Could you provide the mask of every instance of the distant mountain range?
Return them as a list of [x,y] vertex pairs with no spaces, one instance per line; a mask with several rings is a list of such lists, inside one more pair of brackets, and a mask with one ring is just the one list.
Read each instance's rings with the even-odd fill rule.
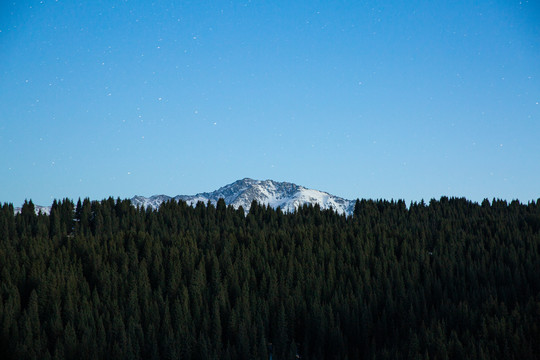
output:
[[236,208],[242,207],[245,211],[249,211],[252,201],[255,200],[262,204],[268,205],[274,208],[280,207],[284,212],[292,212],[297,208],[305,204],[319,205],[321,209],[332,209],[341,214],[352,214],[354,207],[355,201],[341,198],[322,191],[310,189],[292,183],[284,182],[278,182],[271,180],[256,180],[248,178],[244,178],[222,187],[212,192],[201,193],[194,195],[179,195],[172,197],[165,195],[155,195],[150,197],[136,196],[131,199],[132,205],[150,207],[156,209],[164,202],[173,199],[177,201],[182,200],[193,206],[200,201],[206,203],[209,201],[214,204],[222,197],[227,205],[231,205]]
[[[292,212],[304,204],[319,205],[322,210],[332,209],[341,214],[353,214],[355,201],[341,198],[322,191],[310,189],[288,182],[278,182],[271,180],[257,180],[245,178],[222,187],[212,192],[206,192],[193,195],[178,195],[173,197],[165,195],[156,195],[148,197],[140,196],[133,197],[131,201],[134,206],[143,206],[158,209],[161,204],[172,199],[184,201],[190,205],[194,206],[200,201],[205,203],[209,202],[216,204],[219,199],[223,198],[226,204],[237,208],[241,206],[247,212],[250,208],[252,201],[255,200],[261,204],[269,205],[273,208],[280,207],[283,212]],[[35,205],[36,213],[40,211],[49,215],[51,207]],[[16,213],[20,212],[22,208],[15,208]]]

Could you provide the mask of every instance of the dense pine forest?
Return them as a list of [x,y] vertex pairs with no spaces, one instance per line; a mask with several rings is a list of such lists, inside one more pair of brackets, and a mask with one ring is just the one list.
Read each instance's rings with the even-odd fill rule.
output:
[[54,201],[50,215],[36,214],[32,202],[26,202],[18,215],[9,203],[0,208],[0,359],[269,359],[364,359],[540,359],[540,201],[527,204],[497,200],[474,203],[461,198],[445,198],[407,205],[402,201],[357,201],[352,217],[306,205],[290,215],[253,202],[249,213],[226,206],[222,199],[215,205],[199,203],[194,207],[175,201],[164,203],[158,211],[133,207],[129,200],[77,201]]

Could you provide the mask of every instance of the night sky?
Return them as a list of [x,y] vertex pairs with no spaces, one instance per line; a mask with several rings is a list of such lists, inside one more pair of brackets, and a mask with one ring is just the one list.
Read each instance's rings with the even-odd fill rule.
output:
[[53,199],[87,197],[98,200],[109,197],[191,194],[213,190],[244,177],[292,182],[347,198],[404,199],[408,202],[447,196],[462,196],[475,201],[496,198],[526,202],[540,197],[540,5],[525,1],[193,1],[1,1],[0,10],[0,203],[9,202],[18,207],[28,198],[41,205],[50,205]]

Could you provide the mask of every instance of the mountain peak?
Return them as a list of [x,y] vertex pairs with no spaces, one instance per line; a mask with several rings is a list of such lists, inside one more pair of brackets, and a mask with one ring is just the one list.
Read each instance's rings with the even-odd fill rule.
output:
[[[194,195],[178,195],[174,197],[175,200],[182,200],[193,206],[200,201],[216,204],[219,199],[223,198],[226,204],[238,208],[241,206],[244,210],[249,211],[252,201],[255,200],[262,204],[268,205],[274,208],[280,207],[284,212],[292,212],[304,204],[319,205],[321,209],[332,209],[341,214],[352,214],[354,206],[354,201],[348,200],[317,190],[309,189],[302,186],[287,182],[278,182],[270,179],[264,180],[257,180],[249,178],[244,178],[224,186],[212,192],[201,193]],[[162,203],[173,198],[164,195],[155,195],[148,198],[137,196],[131,199],[132,203],[137,206],[151,207],[157,209]]]

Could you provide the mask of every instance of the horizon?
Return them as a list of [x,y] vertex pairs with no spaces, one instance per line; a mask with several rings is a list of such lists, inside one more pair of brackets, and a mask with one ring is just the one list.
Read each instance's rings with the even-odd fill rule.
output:
[[212,191],[243,177],[289,182],[347,199],[403,199],[407,204],[445,197],[460,197],[479,203],[485,199],[517,200],[524,204],[540,197],[540,4],[525,1],[437,2],[422,1],[384,4],[373,1],[361,3],[304,1],[271,3],[248,1],[190,3],[130,1],[99,2],[35,0],[0,4],[0,119],[0,202],[22,206],[26,198],[42,206],[58,198],[80,199],[131,198],[138,194],[194,194]]
[[[271,179],[266,179],[262,180],[249,178],[242,178],[211,191],[205,191],[192,194],[182,194],[172,195],[164,194],[142,195],[137,194],[127,198],[122,198],[113,196],[109,196],[101,199],[94,199],[87,197],[80,197],[76,199],[67,197],[53,199],[50,204],[40,204],[36,203],[31,199],[25,199],[23,203],[19,205],[11,203],[0,202],[0,206],[7,204],[12,205],[15,210],[20,210],[25,203],[31,203],[35,206],[40,207],[47,208],[51,207],[54,201],[60,202],[66,199],[72,201],[75,205],[79,201],[88,199],[91,201],[102,201],[110,199],[117,201],[129,200],[131,201],[135,198],[140,197],[146,199],[151,199],[157,197],[166,197],[170,200],[176,200],[177,197],[188,196],[194,196],[213,193],[236,182],[246,180],[252,180],[258,182],[265,182],[267,181],[278,182]],[[443,195],[438,198],[423,199],[407,201],[406,199],[394,198],[389,199],[381,198],[363,198],[359,197],[353,198],[344,198],[326,191],[317,189],[313,189],[304,187],[300,184],[296,184],[284,181],[279,183],[286,183],[296,185],[304,188],[308,190],[316,190],[341,199],[352,202],[359,201],[381,201],[396,202],[403,201],[407,208],[412,205],[419,204],[423,202],[428,206],[431,201],[440,201],[444,198],[449,199],[463,199],[474,204],[480,205],[487,200],[491,205],[496,201],[504,201],[508,203],[515,201],[525,205],[534,202],[540,202],[540,197],[536,199],[531,199],[525,202],[518,199],[486,198],[477,201],[461,196],[449,196]],[[177,201],[186,201],[180,199]]]

